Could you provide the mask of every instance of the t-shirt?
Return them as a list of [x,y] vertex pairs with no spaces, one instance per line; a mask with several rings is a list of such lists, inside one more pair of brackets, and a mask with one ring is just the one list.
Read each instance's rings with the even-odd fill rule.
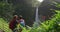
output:
[[20,19],[20,24],[21,26],[25,26],[25,22],[24,19]]

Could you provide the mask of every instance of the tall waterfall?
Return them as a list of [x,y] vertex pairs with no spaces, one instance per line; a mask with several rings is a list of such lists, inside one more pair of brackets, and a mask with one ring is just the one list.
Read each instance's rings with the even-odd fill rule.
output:
[[33,25],[35,27],[39,27],[41,22],[40,21],[38,15],[39,17],[38,13],[38,9],[41,4],[43,1],[44,0],[37,0],[37,3],[36,0],[33,6],[37,9],[36,10],[35,14],[36,12],[35,17],[35,21]]
[[38,16],[38,7],[36,7],[36,12],[35,17],[35,21],[33,26],[36,27],[40,26],[39,25],[39,21],[40,23]]
[[38,16],[38,7],[36,7],[36,13],[35,20],[37,23],[39,19]]

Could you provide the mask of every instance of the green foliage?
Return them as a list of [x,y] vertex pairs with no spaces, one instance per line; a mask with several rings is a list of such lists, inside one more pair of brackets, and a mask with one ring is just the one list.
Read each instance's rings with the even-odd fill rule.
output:
[[[56,10],[55,9],[56,13],[51,19],[51,20],[44,21],[44,22],[39,25],[41,26],[36,27],[38,26],[34,27],[30,27],[28,25],[26,30],[26,27],[22,27],[23,31],[22,29],[22,32],[60,32],[60,10]],[[9,4],[4,2],[0,2],[0,14],[1,16],[0,17],[6,17],[4,16],[9,14],[10,18],[13,13],[14,12],[12,8],[13,8],[12,5]],[[11,32],[11,29],[10,31],[9,26],[7,22],[1,18],[0,19],[0,29],[4,30],[6,32]],[[22,9],[23,9],[24,13],[25,12],[24,14],[23,12],[24,17],[25,15],[27,19],[27,15],[26,11],[27,12],[29,10],[25,11],[24,10],[25,10],[24,7],[25,9],[25,5]],[[58,5],[55,7],[59,7],[60,5],[60,4],[56,4]],[[11,10],[11,15],[10,13]],[[21,27],[16,27],[19,28]],[[13,11],[13,12],[12,13],[12,11]],[[26,16],[25,14],[26,13]],[[28,15],[30,17],[29,15],[31,14]]]
[[58,3],[57,2],[56,7],[60,8],[60,3]]
[[46,31],[47,32],[54,32],[52,31],[56,32],[60,32],[59,29],[60,31],[60,24],[59,26],[60,22],[60,19],[59,21],[60,17],[60,11],[57,10],[56,12],[58,12],[58,13],[54,15],[52,19],[47,21],[43,23],[42,24],[42,29],[43,27]]
[[7,20],[13,16],[14,10],[13,5],[5,2],[0,2],[0,17],[7,19]]
[[9,29],[9,25],[8,24],[4,19],[0,18],[0,29],[1,29],[6,32],[13,32]]

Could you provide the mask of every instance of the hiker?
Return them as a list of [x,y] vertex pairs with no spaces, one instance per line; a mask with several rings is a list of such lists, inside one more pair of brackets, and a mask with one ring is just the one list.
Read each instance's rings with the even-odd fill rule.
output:
[[15,29],[17,24],[17,20],[18,16],[16,15],[15,14],[12,20],[11,20],[9,24],[9,28],[14,32],[15,32],[14,29]]
[[19,17],[19,21],[21,26],[25,27],[25,21],[21,15]]
[[25,27],[25,21],[21,15],[20,14],[19,19],[20,26],[23,26],[21,27],[20,28],[20,32],[22,31],[22,27]]

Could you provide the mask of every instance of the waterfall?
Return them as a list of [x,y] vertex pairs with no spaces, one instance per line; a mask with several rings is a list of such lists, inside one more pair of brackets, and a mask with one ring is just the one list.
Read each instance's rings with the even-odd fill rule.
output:
[[39,19],[38,16],[38,7],[36,7],[36,13],[35,20],[37,23]]
[[36,12],[35,17],[35,21],[33,25],[33,27],[37,27],[36,28],[40,26],[41,20],[40,22],[38,15],[39,17],[38,13],[38,9],[41,4],[43,1],[44,0],[37,0],[36,4],[33,6],[36,7],[36,11],[35,14]]
[[40,23],[38,16],[38,7],[36,7],[36,12],[35,17],[35,21],[33,26],[36,28],[37,27],[39,27],[39,21]]

